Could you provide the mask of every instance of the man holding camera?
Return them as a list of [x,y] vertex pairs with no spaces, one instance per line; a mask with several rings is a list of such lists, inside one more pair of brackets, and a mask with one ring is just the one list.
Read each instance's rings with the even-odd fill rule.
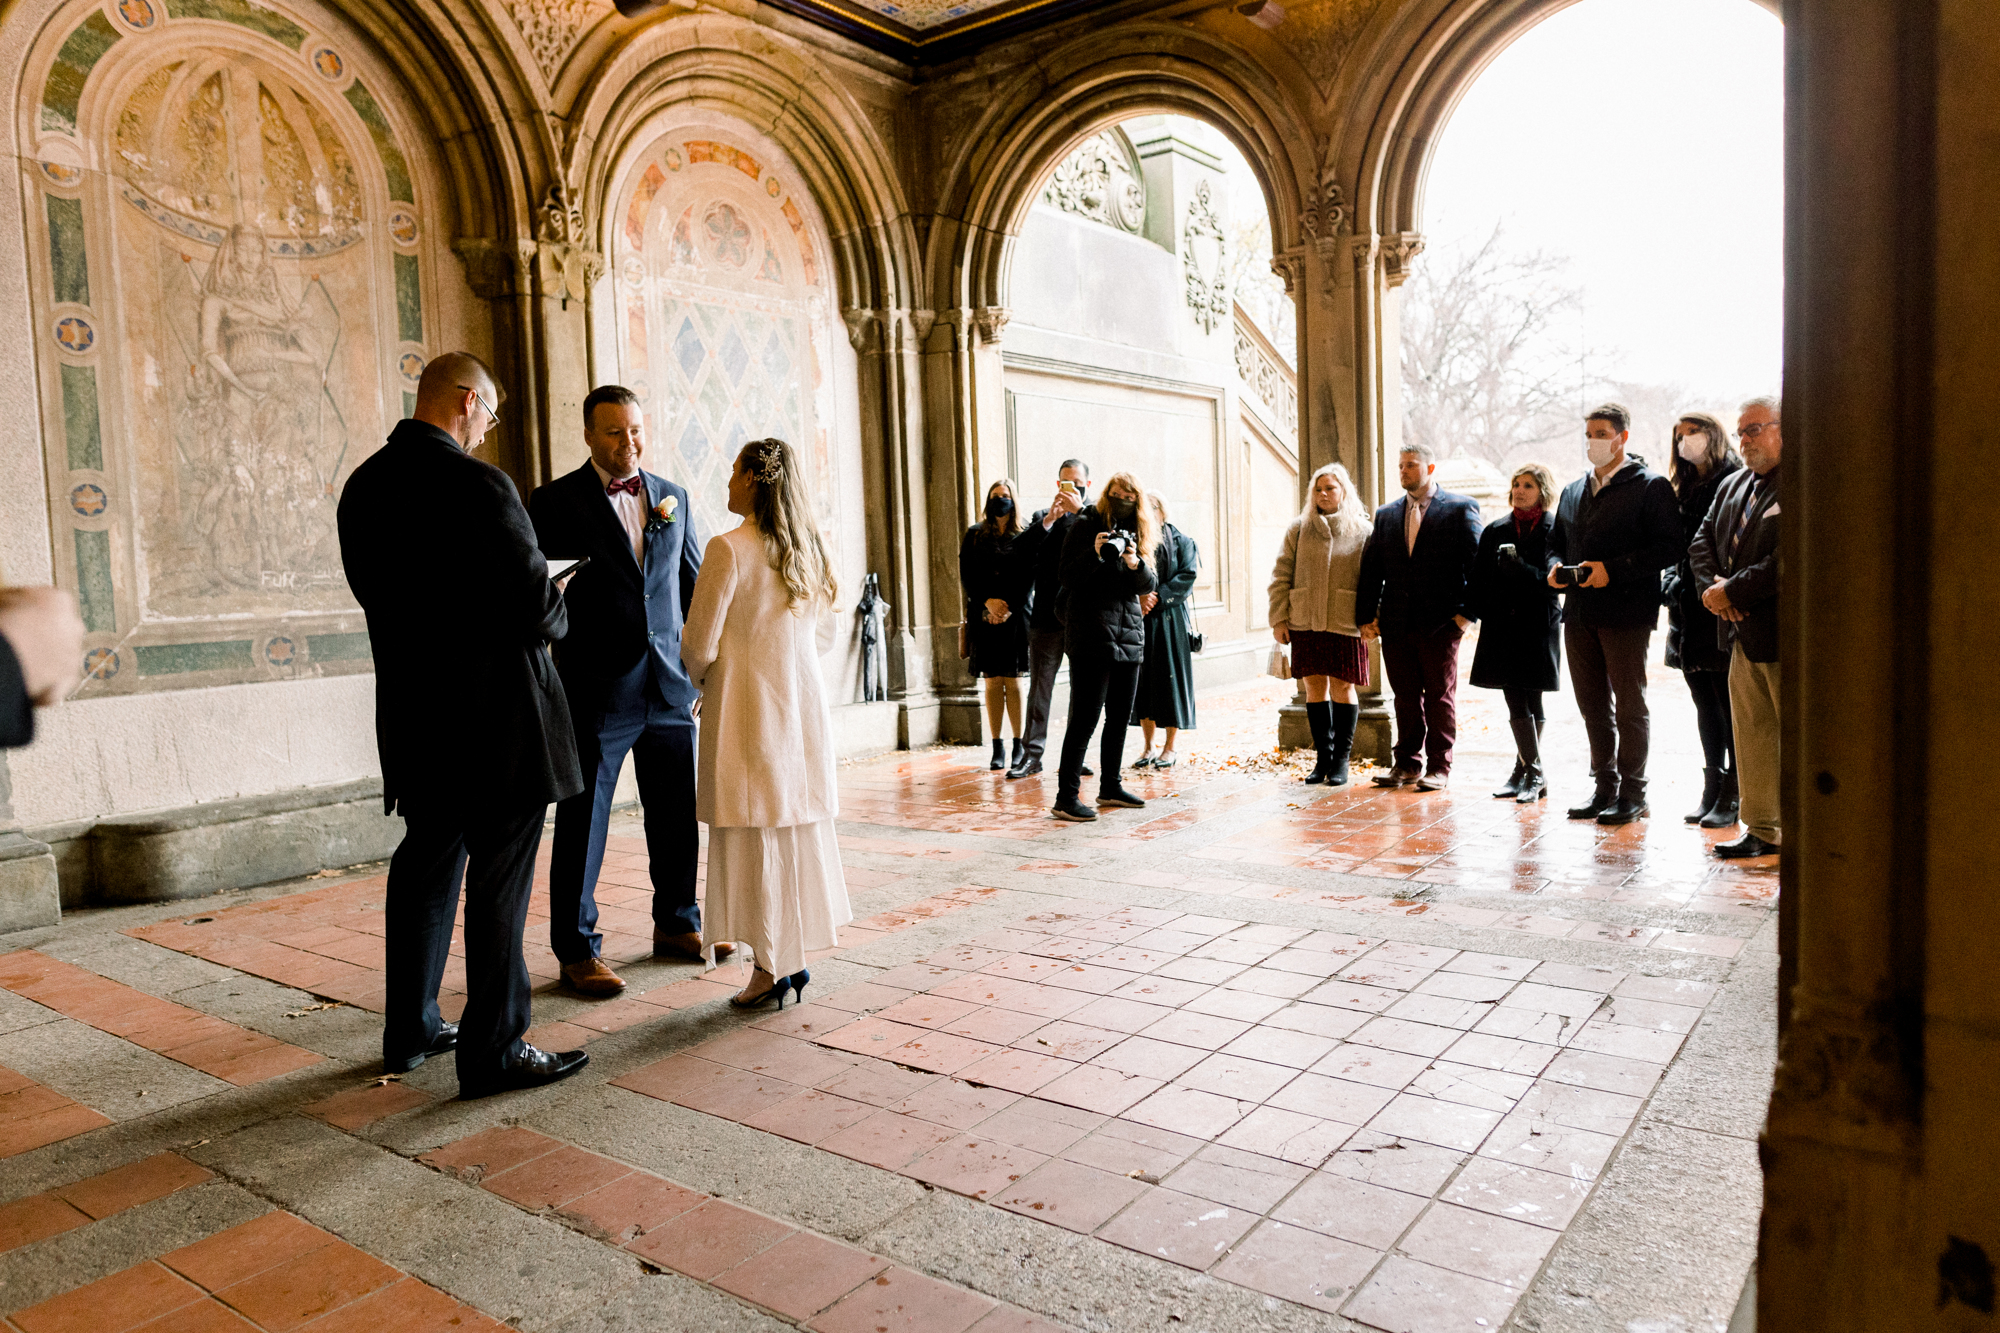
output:
[[1682,539],[1677,498],[1669,480],[1628,452],[1630,413],[1624,406],[1609,402],[1589,412],[1584,426],[1590,471],[1563,490],[1553,528],[1548,584],[1564,592],[1564,635],[1574,693],[1589,739],[1595,791],[1588,803],[1567,810],[1570,819],[1594,819],[1603,825],[1625,825],[1647,816],[1645,772],[1650,738],[1645,669],[1650,638],[1658,622],[1661,571],[1678,562]]
[[1041,772],[1055,680],[1064,659],[1064,628],[1056,613],[1061,584],[1060,563],[1066,533],[1088,501],[1089,469],[1080,459],[1070,458],[1060,464],[1058,487],[1049,507],[1034,514],[1015,540],[1015,558],[1031,563],[1033,572],[1029,627],[1030,680],[1020,758],[1005,773],[1010,781]]

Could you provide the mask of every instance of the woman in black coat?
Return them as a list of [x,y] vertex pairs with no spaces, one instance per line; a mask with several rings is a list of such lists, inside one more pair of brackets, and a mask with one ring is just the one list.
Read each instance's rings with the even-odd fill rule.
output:
[[[1028,667],[1029,594],[1034,570],[1016,544],[1021,528],[1011,480],[995,480],[986,495],[984,520],[967,530],[958,559],[965,604],[965,632],[962,650],[973,676],[986,678],[985,697],[989,730],[993,738],[992,771],[1004,770],[1021,755],[1022,697],[1018,680]],[[1011,758],[1001,734],[1003,712],[1013,734]]]
[[1545,580],[1558,493],[1551,471],[1538,462],[1518,466],[1510,483],[1511,514],[1484,527],[1470,582],[1469,602],[1481,628],[1470,679],[1473,686],[1504,691],[1518,758],[1511,777],[1493,796],[1531,804],[1547,794],[1539,753],[1539,737],[1545,722],[1542,694],[1559,687],[1561,609],[1557,593]]
[[1064,623],[1065,648],[1070,664],[1070,704],[1061,757],[1055,817],[1076,822],[1096,819],[1096,810],[1078,801],[1084,755],[1093,730],[1103,716],[1098,802],[1099,806],[1143,808],[1144,802],[1123,788],[1120,778],[1124,741],[1145,649],[1144,615],[1139,598],[1157,589],[1154,561],[1159,542],[1158,524],[1137,480],[1126,472],[1109,478],[1097,504],[1080,512],[1066,533],[1060,567],[1061,589],[1058,612]]
[[[1145,647],[1131,719],[1141,725],[1145,751],[1132,767],[1168,769],[1176,764],[1175,746],[1178,730],[1196,726],[1188,601],[1197,578],[1198,554],[1194,542],[1169,523],[1163,502],[1152,496],[1152,506],[1161,534],[1155,556],[1157,592],[1142,595]],[[1157,758],[1153,751],[1156,726],[1164,730],[1163,744]]]
[[1662,575],[1669,621],[1665,664],[1682,671],[1695,704],[1698,730],[1704,753],[1704,785],[1700,805],[1683,819],[1716,829],[1736,823],[1739,800],[1734,760],[1733,727],[1729,690],[1729,651],[1719,636],[1719,622],[1701,603],[1701,593],[1686,549],[1700,529],[1723,482],[1743,466],[1721,422],[1706,414],[1683,415],[1674,426],[1674,447],[1668,473],[1679,500],[1685,543],[1678,565]]

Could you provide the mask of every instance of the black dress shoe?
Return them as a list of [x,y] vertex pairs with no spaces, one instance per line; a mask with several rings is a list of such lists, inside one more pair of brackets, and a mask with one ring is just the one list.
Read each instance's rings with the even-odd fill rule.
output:
[[1596,822],[1601,825],[1612,826],[1630,824],[1650,815],[1649,808],[1643,800],[1621,796],[1611,807],[1597,816]]
[[1120,786],[1100,786],[1096,804],[1101,808],[1143,808],[1147,802]]
[[1078,799],[1072,797],[1066,800],[1060,800],[1052,807],[1052,814],[1059,820],[1070,822],[1092,822],[1098,817],[1095,808],[1081,803]]
[[1718,857],[1726,859],[1752,858],[1779,854],[1780,846],[1767,842],[1753,833],[1746,832],[1738,841],[1716,844],[1714,851]]
[[1568,818],[1574,820],[1596,819],[1617,804],[1616,794],[1599,789],[1587,803],[1576,807],[1570,807],[1566,813]]
[[1005,774],[1006,780],[1016,780],[1042,772],[1042,761],[1037,757],[1023,755]]
[[460,1028],[456,1023],[442,1022],[438,1033],[424,1050],[411,1054],[384,1058],[384,1072],[388,1074],[400,1074],[410,1072],[423,1064],[428,1057],[445,1053],[456,1048]]
[[1095,776],[1094,771],[1090,765],[1086,764],[1079,769],[1081,776],[1088,777]]
[[533,1088],[558,1081],[576,1073],[587,1065],[590,1057],[586,1051],[547,1052],[524,1042],[520,1053],[506,1060],[497,1076],[470,1081],[461,1071],[459,1093],[461,1099],[475,1099],[503,1092]]

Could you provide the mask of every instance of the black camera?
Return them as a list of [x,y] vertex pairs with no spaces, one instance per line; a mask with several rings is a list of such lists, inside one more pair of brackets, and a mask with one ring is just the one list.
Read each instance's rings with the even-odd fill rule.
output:
[[1107,536],[1102,548],[1102,554],[1107,558],[1122,558],[1132,547],[1132,538],[1130,534],[1117,530],[1112,530]]
[[1502,544],[1498,546],[1496,554],[1503,559],[1518,560],[1517,546],[1513,544]]
[[1554,570],[1554,579],[1556,586],[1566,588],[1581,588],[1590,576],[1590,571],[1579,565],[1557,565]]

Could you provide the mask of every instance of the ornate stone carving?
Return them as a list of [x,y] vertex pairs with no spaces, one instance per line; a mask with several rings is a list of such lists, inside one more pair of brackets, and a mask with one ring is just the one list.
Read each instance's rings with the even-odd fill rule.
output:
[[1302,249],[1274,255],[1271,261],[1272,270],[1283,282],[1285,293],[1289,296],[1296,295],[1297,287],[1304,270],[1304,253]]
[[1295,444],[1297,436],[1297,394],[1295,374],[1271,355],[1262,338],[1239,313],[1235,321],[1235,365],[1243,386],[1266,406],[1272,418],[1287,432]]
[[537,239],[544,244],[555,245],[581,244],[584,238],[583,210],[569,201],[565,188],[560,183],[551,186],[539,212]]
[[841,311],[842,318],[847,328],[850,342],[857,353],[866,353],[875,349],[878,337],[879,317],[875,310],[864,307],[843,307]]
[[1407,280],[1412,262],[1425,248],[1425,239],[1420,233],[1406,232],[1385,238],[1382,245],[1387,284],[1392,288],[1401,286]]
[[[1205,179],[1197,182],[1183,229],[1182,257],[1185,276],[1187,303],[1204,332],[1211,333],[1229,315],[1230,305],[1227,281],[1226,237],[1220,219],[1212,205],[1210,183]],[[1213,269],[1205,273],[1201,261],[1206,251],[1212,251],[1214,258]]]
[[1300,213],[1300,232],[1308,238],[1329,238],[1340,235],[1346,226],[1347,218],[1343,191],[1333,174],[1330,162],[1323,169],[1319,179],[1308,187],[1306,202]]
[[1114,127],[1090,138],[1058,164],[1042,194],[1042,201],[1056,208],[1135,234],[1143,228],[1145,193],[1137,157],[1126,134]]
[[1278,33],[1322,92],[1330,88],[1364,27],[1380,8],[1381,0],[1293,0],[1285,5],[1285,16]]
[[455,240],[452,247],[464,265],[468,286],[482,300],[495,300],[510,295],[511,257],[503,244],[490,238],[466,237]]
[[974,321],[981,343],[987,345],[997,344],[1001,339],[1002,331],[1011,318],[1011,311],[1002,307],[982,307],[974,311]]
[[611,6],[602,0],[507,0],[507,8],[545,78],[553,81],[564,60],[585,32]]

